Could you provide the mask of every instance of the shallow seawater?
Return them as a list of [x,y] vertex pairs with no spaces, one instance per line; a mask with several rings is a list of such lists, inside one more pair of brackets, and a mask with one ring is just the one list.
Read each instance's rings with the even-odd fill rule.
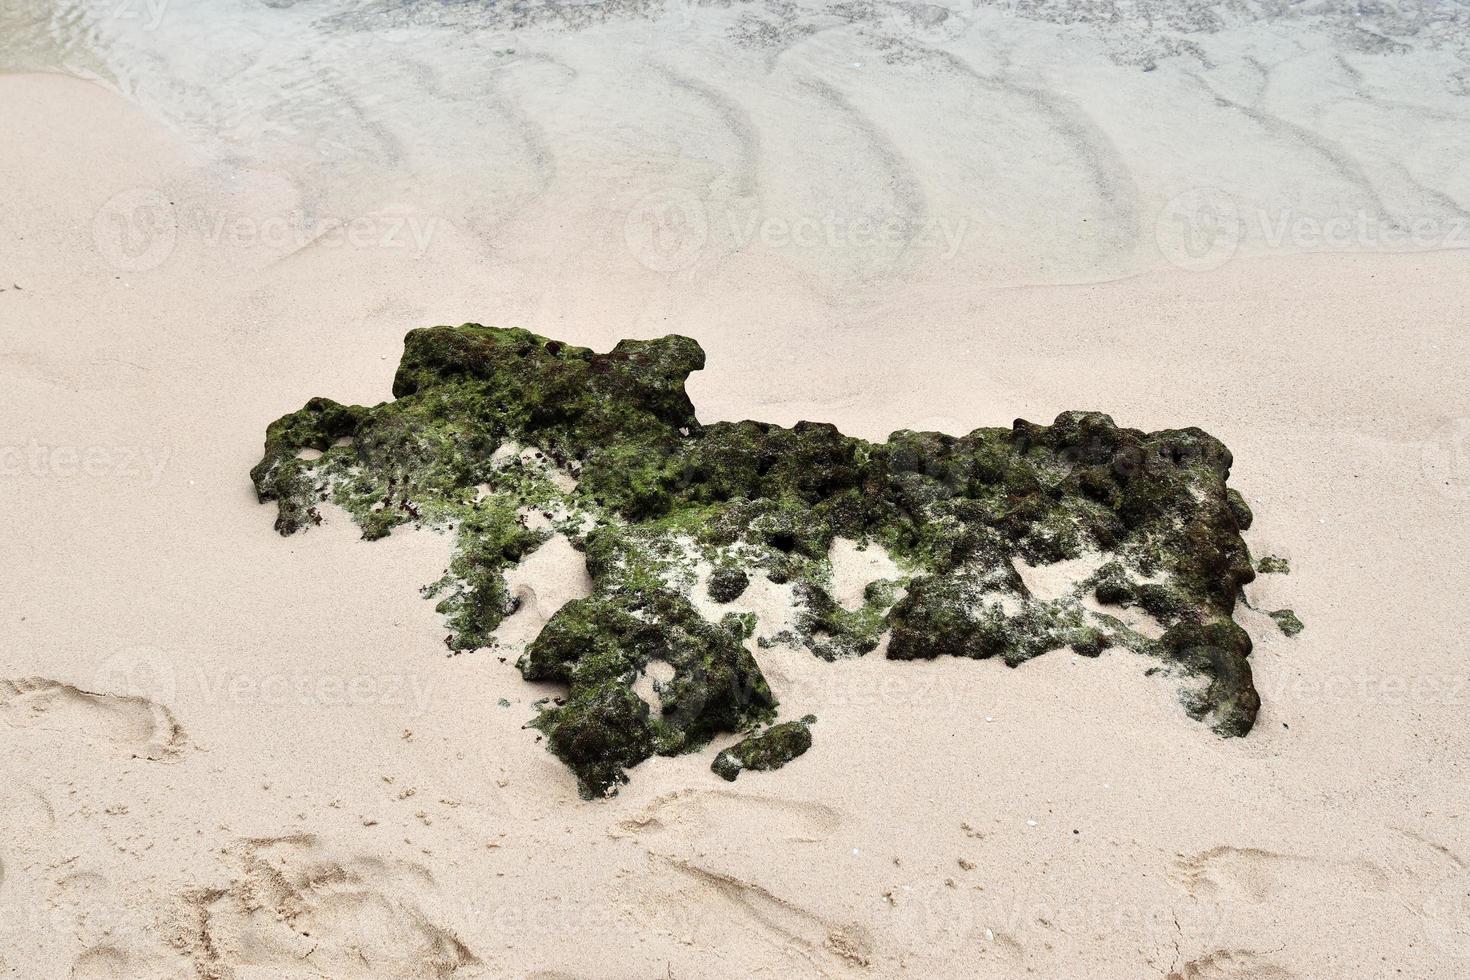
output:
[[[397,209],[453,224],[488,250],[538,243],[551,254],[626,247],[656,273],[691,274],[735,256],[763,255],[835,293],[898,281],[1015,283],[1113,279],[1166,263],[1204,270],[1249,251],[1419,250],[1470,246],[1470,50],[1470,6],[1458,3],[1268,5],[1185,3],[909,3],[463,2],[295,3],[288,0],[19,0],[0,11],[0,69],[61,71],[96,80],[140,104],[176,131],[225,181],[279,188],[298,202],[306,237],[321,217]],[[574,222],[578,234],[549,234]]]

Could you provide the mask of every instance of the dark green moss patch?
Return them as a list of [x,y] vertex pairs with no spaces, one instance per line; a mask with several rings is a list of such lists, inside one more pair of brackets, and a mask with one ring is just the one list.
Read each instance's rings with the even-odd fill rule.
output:
[[[394,400],[365,408],[317,398],[268,426],[264,456],[251,474],[260,500],[277,503],[276,529],[286,535],[319,524],[327,500],[346,510],[370,541],[408,524],[452,532],[456,546],[444,576],[424,588],[448,623],[452,651],[491,646],[501,621],[517,607],[503,574],[558,533],[584,553],[594,591],[558,611],[518,660],[525,679],[562,684],[568,693],[532,722],[590,797],[610,792],[645,758],[696,750],[720,733],[747,732],[773,719],[778,705],[750,651],[788,642],[835,661],[886,646],[890,659],[999,657],[1011,666],[1058,648],[1093,657],[1114,646],[1156,657],[1169,673],[1203,677],[1182,696],[1186,709],[1224,735],[1245,734],[1260,703],[1250,679],[1250,640],[1231,620],[1236,597],[1257,572],[1239,532],[1250,523],[1249,506],[1227,483],[1232,457],[1222,444],[1197,428],[1141,433],[1094,412],[1065,412],[1049,426],[1027,422],[955,435],[900,430],[880,444],[846,436],[827,423],[700,422],[685,391],[686,378],[705,363],[699,344],[680,336],[622,343],[602,354],[519,330],[469,324],[411,331],[393,385]],[[838,603],[831,555],[837,537],[886,550],[898,573],[866,585],[859,602]],[[1017,571],[1062,561],[1097,562],[1097,572],[1049,597],[1034,596]],[[769,599],[790,594],[790,620],[762,628],[752,613],[751,591]],[[1154,640],[1125,624],[1145,612],[1166,632]],[[669,676],[638,695],[656,667]]]
[[712,771],[728,781],[734,781],[742,770],[768,771],[779,768],[809,750],[812,740],[809,722],[804,719],[775,725],[758,734],[746,738],[719,753],[711,766]]
[[1274,620],[1282,633],[1289,637],[1294,637],[1303,631],[1305,627],[1302,622],[1291,609],[1281,609],[1269,613],[1270,617]]
[[[526,680],[563,682],[571,689],[565,704],[542,713],[534,723],[547,733],[551,749],[575,771],[585,796],[606,794],[626,779],[621,771],[657,753],[671,755],[697,748],[720,732],[738,731],[774,716],[776,702],[744,641],[743,623],[735,617],[717,624],[700,616],[684,596],[665,587],[640,590],[614,585],[589,598],[572,601],[554,614],[518,664]],[[661,710],[656,716],[632,690],[632,683],[653,659],[671,665],[674,678],[659,688]]]
[[720,603],[729,603],[739,598],[748,587],[749,577],[745,571],[733,565],[722,565],[711,572],[707,588],[710,599]]
[[1268,555],[1259,559],[1256,568],[1262,574],[1290,574],[1290,562],[1285,558],[1273,555]]

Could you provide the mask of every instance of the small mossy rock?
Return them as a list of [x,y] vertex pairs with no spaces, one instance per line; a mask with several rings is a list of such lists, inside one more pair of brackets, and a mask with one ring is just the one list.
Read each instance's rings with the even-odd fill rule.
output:
[[1288,637],[1293,637],[1301,633],[1305,628],[1303,623],[1291,609],[1281,609],[1269,613],[1270,617],[1274,620],[1281,632]]
[[[1022,420],[961,435],[900,430],[881,443],[846,436],[827,423],[804,421],[789,427],[754,421],[700,423],[685,389],[689,374],[703,366],[705,353],[687,336],[624,342],[601,354],[531,333],[470,323],[409,332],[388,402],[362,407],[316,397],[268,426],[263,456],[251,473],[259,501],[276,503],[275,528],[285,536],[320,524],[323,500],[343,507],[370,541],[408,524],[452,533],[455,547],[442,577],[424,588],[448,623],[451,650],[486,648],[518,603],[503,574],[560,533],[585,556],[592,592],[556,612],[519,663],[526,679],[567,685],[567,699],[534,722],[589,796],[613,791],[645,757],[697,750],[719,733],[748,731],[775,718],[776,700],[748,649],[788,641],[828,660],[862,655],[889,633],[888,658],[998,657],[1011,665],[1066,647],[1090,657],[1119,645],[1205,679],[1182,695],[1185,709],[1223,735],[1245,735],[1259,706],[1248,661],[1250,641],[1231,619],[1237,596],[1258,571],[1241,536],[1251,511],[1228,481],[1232,458],[1224,445],[1196,427],[1143,433],[1096,412],[1062,412],[1049,426]],[[886,550],[899,572],[864,589],[860,608],[846,608],[834,599],[833,543],[838,537]],[[1016,569],[1101,554],[1100,571],[1059,597],[1032,595]],[[791,593],[794,619],[771,636],[757,635],[744,588],[757,573]],[[1155,640],[1089,603],[1145,609],[1166,628]],[[657,711],[635,693],[632,685],[654,660],[673,667],[673,678],[656,683]],[[706,596],[731,610],[713,620],[697,590],[702,567],[711,567]]]
[[1185,708],[1192,717],[1209,723],[1219,735],[1242,737],[1253,726],[1260,704],[1248,659],[1252,646],[1249,635],[1231,619],[1219,619],[1208,623],[1180,622],[1166,631],[1159,640],[1175,663],[1183,666],[1191,673],[1209,678],[1209,684],[1203,692],[1186,695]]
[[580,793],[587,798],[610,795],[627,780],[625,770],[654,755],[655,734],[649,718],[649,706],[626,685],[608,682],[580,689],[562,705],[543,712],[534,723],[546,733],[549,749],[576,774]]
[[[543,714],[537,723],[547,725],[553,750],[577,772],[583,791],[596,795],[623,781],[622,769],[654,754],[676,754],[704,744],[717,733],[737,731],[769,719],[778,705],[757,665],[743,645],[745,622],[717,623],[700,616],[686,597],[666,588],[607,590],[567,603],[554,615],[527,649],[519,665],[526,680],[562,682],[571,688],[566,705]],[[621,709],[629,696],[645,706],[630,743],[622,747],[580,736],[580,745],[599,744],[609,748],[604,759],[594,761],[558,745],[553,734],[569,719],[590,714],[597,718],[611,706],[619,707],[618,719],[634,717]],[[635,678],[655,659],[671,665],[674,677],[661,686],[661,712],[650,720],[647,705],[632,691]],[[591,722],[575,730],[580,734]]]
[[1290,574],[1290,564],[1288,559],[1273,555],[1268,555],[1261,558],[1257,563],[1257,571],[1262,574]]
[[804,719],[775,725],[758,734],[748,737],[718,753],[710,769],[727,781],[734,781],[742,770],[768,771],[779,768],[807,751],[812,743],[810,723]]
[[745,591],[749,584],[749,575],[744,571],[735,565],[722,565],[712,571],[707,584],[707,591],[710,598],[717,603],[729,603],[739,598]]
[[1127,569],[1118,561],[1110,561],[1105,563],[1088,579],[1082,583],[1083,590],[1091,589],[1094,597],[1101,604],[1127,607],[1133,604],[1137,598],[1137,589],[1129,576]]

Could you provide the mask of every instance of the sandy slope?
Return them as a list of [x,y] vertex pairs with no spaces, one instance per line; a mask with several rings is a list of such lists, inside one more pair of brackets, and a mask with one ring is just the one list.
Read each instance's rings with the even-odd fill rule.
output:
[[[0,77],[0,170],[8,201],[0,225],[0,382],[4,387],[5,602],[0,607],[0,972],[16,977],[879,976],[1280,978],[1463,977],[1470,959],[1463,606],[1469,486],[1465,253],[1238,258],[1207,274],[1160,269],[1103,284],[993,288],[934,268],[847,296],[841,255],[819,249],[807,266],[761,254],[703,259],[697,275],[649,268],[637,234],[609,242],[595,213],[579,228],[559,211],[523,217],[524,250],[485,243],[466,222],[438,222],[424,248],[382,247],[394,208],[355,243],[258,241],[257,230],[302,204],[299,186],[279,175],[202,165],[186,144],[101,88],[57,76]],[[292,540],[275,536],[246,479],[266,422],[315,393],[361,402],[383,398],[406,329],[471,317],[594,345],[677,330],[700,338],[710,365],[690,386],[703,418],[825,419],[870,438],[904,426],[961,430],[1085,406],[1143,428],[1198,423],[1235,450],[1237,484],[1256,508],[1252,550],[1289,556],[1293,574],[1263,578],[1248,591],[1259,608],[1295,607],[1308,631],[1287,642],[1264,615],[1242,610],[1265,707],[1249,739],[1217,741],[1130,657],[1051,654],[1012,672],[993,663],[823,663],[794,652],[765,652],[762,664],[788,710],[819,715],[814,750],[780,774],[719,782],[704,755],[645,763],[618,799],[581,803],[569,774],[520,726],[541,694],[490,654],[442,657],[442,624],[414,590],[443,568],[446,540],[407,533],[367,546],[341,521]],[[762,180],[797,182],[801,159],[764,156]],[[219,216],[245,220],[237,237],[207,232]],[[161,219],[159,196],[205,223]],[[537,593],[542,615],[557,601],[554,574]]]

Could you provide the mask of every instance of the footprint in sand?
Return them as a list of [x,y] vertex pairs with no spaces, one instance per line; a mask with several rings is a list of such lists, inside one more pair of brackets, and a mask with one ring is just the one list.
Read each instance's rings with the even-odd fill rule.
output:
[[54,830],[56,822],[55,812],[44,795],[32,788],[19,783],[0,787],[0,825],[13,831],[0,850],[0,887],[5,883],[8,863],[12,854],[25,855],[34,854]]
[[193,964],[179,954],[159,928],[156,913],[160,903],[145,890],[135,890],[128,884],[120,884],[93,870],[57,870],[46,903],[46,922],[63,948],[80,951],[72,960],[69,975],[74,980],[199,980]]
[[1251,951],[1236,949],[1219,949],[1190,960],[1168,974],[1167,980],[1294,980],[1294,974],[1279,967]]
[[609,832],[613,837],[666,833],[681,834],[693,840],[730,839],[753,834],[762,839],[778,838],[798,843],[813,843],[826,839],[839,825],[841,818],[837,810],[823,804],[743,793],[732,790],[686,789],[656,797],[635,815],[618,822]]
[[678,888],[677,900],[668,902],[664,909],[698,910],[702,921],[682,923],[686,931],[704,934],[721,927],[720,918],[726,926],[748,937],[762,937],[781,950],[821,967],[868,967],[872,954],[869,938],[860,925],[834,922],[776,895],[757,883],[711,869],[690,861],[651,855],[686,879]]
[[65,874],[55,880],[54,894],[49,903],[58,923],[63,923],[83,940],[93,935],[100,936],[119,927],[124,909],[119,907],[109,882],[103,875],[89,871],[77,871]]
[[391,977],[456,978],[482,975],[478,959],[450,930],[435,923],[423,904],[432,898],[434,879],[428,870],[412,863],[329,851],[312,835],[245,840],[232,849],[237,874],[226,886],[198,890],[184,896],[190,919],[185,931],[185,944],[199,976],[216,980],[262,976],[283,980],[329,977],[345,980]]
[[640,840],[656,868],[672,872],[639,907],[657,928],[665,929],[680,940],[729,930],[733,941],[740,937],[765,939],[779,955],[827,970],[867,965],[872,955],[869,940],[862,927],[826,919],[770,891],[737,870],[753,855],[763,854],[771,839],[813,843],[828,839],[842,821],[837,810],[825,805],[718,789],[687,789],[660,796],[609,829],[610,836]]
[[74,959],[69,976],[71,980],[200,980],[191,965],[173,962],[163,956],[147,956],[128,951],[111,944],[103,944],[86,949]]
[[11,680],[0,679],[0,719],[14,728],[33,728],[79,735],[90,742],[114,745],[127,751],[133,756],[156,761],[173,761],[180,756],[186,736],[168,709],[146,698],[89,692],[57,681],[34,677]]
[[88,950],[77,956],[73,963],[70,976],[73,980],[122,980],[138,976],[137,967],[133,957],[115,946],[99,946]]
[[0,825],[12,828],[25,828],[27,838],[50,832],[56,825],[55,810],[45,795],[35,788],[22,784],[11,783],[0,787]]
[[1219,846],[1196,854],[1180,857],[1175,863],[1170,876],[1194,898],[1212,901],[1231,893],[1257,904],[1268,903],[1284,892],[1318,888],[1325,882],[1339,882],[1370,891],[1382,891],[1386,886],[1385,875],[1381,868],[1365,862],[1322,861],[1308,856],[1286,854],[1250,847]]
[[1256,904],[1268,901],[1284,887],[1294,867],[1309,860],[1261,849],[1220,846],[1189,856],[1181,857],[1176,861],[1171,877],[1194,898],[1213,899],[1227,891],[1241,894]]
[[1423,899],[1421,923],[1424,935],[1432,947],[1458,959],[1470,960],[1470,863],[1450,848],[1411,829],[1397,828],[1399,833],[1429,849],[1435,858],[1434,866],[1416,873],[1416,890],[1431,886]]

